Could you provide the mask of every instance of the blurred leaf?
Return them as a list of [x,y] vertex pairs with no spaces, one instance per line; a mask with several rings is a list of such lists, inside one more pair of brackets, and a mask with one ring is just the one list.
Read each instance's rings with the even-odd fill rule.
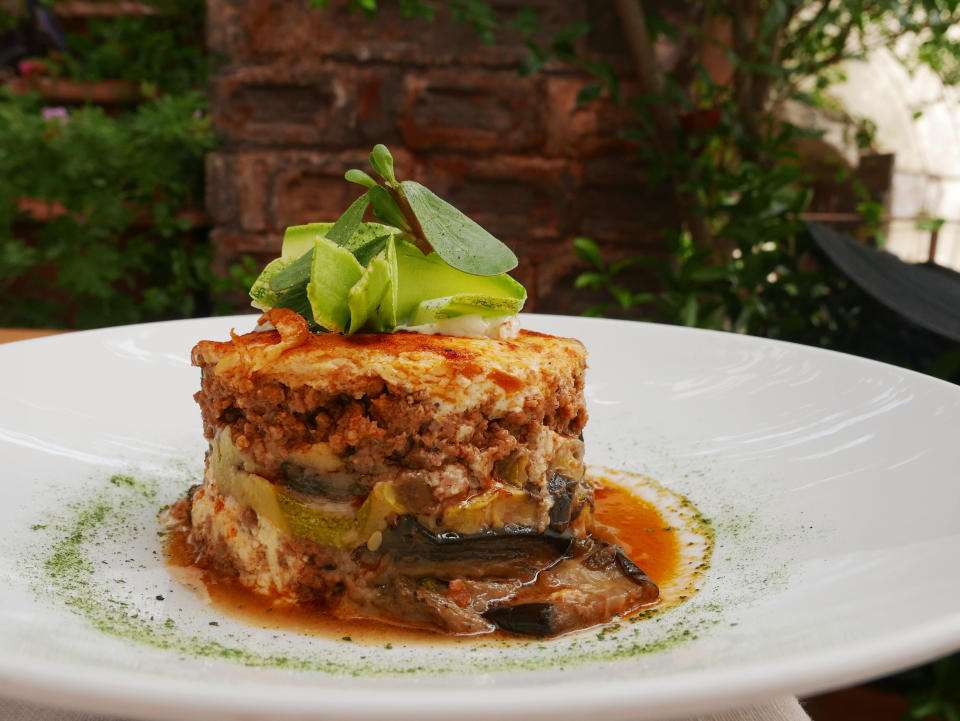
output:
[[518,69],[521,75],[531,75],[540,71],[550,60],[550,53],[531,41],[525,41],[524,43],[529,53],[521,60]]
[[687,296],[680,308],[678,316],[681,324],[690,327],[695,327],[697,323],[699,308],[697,300],[693,294]]
[[759,29],[761,37],[768,37],[785,23],[787,19],[789,10],[789,3],[784,0],[770,0],[769,4],[761,20]]
[[432,5],[422,0],[399,0],[399,7],[402,16],[406,18],[420,18],[432,21],[435,19],[436,12],[436,8]]
[[580,89],[576,97],[577,104],[583,104],[600,97],[603,91],[603,85],[591,84],[585,86]]
[[612,285],[608,287],[610,292],[616,299],[622,309],[628,309],[632,307],[633,303],[633,294],[630,289],[620,285]]
[[578,258],[597,267],[602,267],[599,248],[595,241],[589,238],[581,236],[573,239],[572,243]]
[[519,9],[514,17],[508,24],[509,27],[515,30],[525,37],[532,35],[542,29],[538,13],[535,8],[528,6],[524,6]]
[[574,288],[579,289],[588,287],[597,290],[601,290],[604,286],[607,280],[607,276],[602,273],[594,271],[588,271],[582,273],[577,276],[574,282]]
[[916,221],[916,230],[931,232],[940,230],[946,222],[944,218],[934,217],[922,218]]

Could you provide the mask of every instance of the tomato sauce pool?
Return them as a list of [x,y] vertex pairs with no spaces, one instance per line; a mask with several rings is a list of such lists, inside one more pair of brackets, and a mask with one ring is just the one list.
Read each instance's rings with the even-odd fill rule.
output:
[[679,569],[680,547],[677,529],[667,524],[657,506],[642,499],[627,489],[604,479],[595,477],[595,519],[599,523],[613,528],[619,545],[634,562],[658,585],[663,585],[674,578]]
[[[272,599],[250,591],[230,576],[196,565],[195,554],[187,538],[188,529],[179,526],[166,535],[166,559],[172,574],[178,581],[209,601],[215,610],[253,626],[366,643],[417,641],[435,643],[447,640],[456,641],[459,637],[401,628],[368,620],[347,621],[328,617],[320,607],[307,603],[291,607],[273,603]],[[633,561],[660,587],[675,580],[682,566],[678,529],[668,524],[656,504],[646,500],[630,490],[609,480],[601,474],[591,476],[595,486],[595,521],[612,529],[619,544]]]

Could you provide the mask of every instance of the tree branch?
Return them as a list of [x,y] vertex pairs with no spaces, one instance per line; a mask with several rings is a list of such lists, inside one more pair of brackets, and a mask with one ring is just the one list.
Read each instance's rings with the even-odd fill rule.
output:
[[[798,6],[791,6],[784,21],[776,30],[769,43],[771,47],[768,63],[774,66],[779,65],[783,48],[783,41],[784,35],[794,16]],[[767,107],[773,79],[771,75],[756,77],[752,102],[752,106],[762,113]]]
[[[662,96],[664,92],[664,80],[662,72],[656,62],[643,8],[640,0],[617,0],[617,6],[625,36],[633,58],[642,93]],[[703,247],[713,247],[713,237],[705,220],[702,206],[696,194],[682,189],[683,178],[674,177],[672,184],[673,193],[679,214],[695,243]],[[664,103],[655,103],[651,109],[657,129],[656,144],[664,159],[668,160],[675,147],[675,138],[679,124],[676,109]]]
[[759,139],[760,133],[756,110],[754,106],[754,73],[745,67],[746,63],[754,61],[752,49],[755,43],[751,43],[748,24],[752,16],[743,0],[733,0],[731,17],[733,48],[737,60],[734,77],[734,99],[738,107],[739,115],[748,135]]

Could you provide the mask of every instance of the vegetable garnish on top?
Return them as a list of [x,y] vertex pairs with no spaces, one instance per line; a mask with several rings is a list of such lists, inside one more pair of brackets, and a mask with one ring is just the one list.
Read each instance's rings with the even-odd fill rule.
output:
[[[344,179],[367,188],[334,223],[314,223],[286,228],[280,257],[269,262],[250,290],[254,307],[266,311],[277,308],[288,308],[307,318],[313,330],[343,333],[419,330],[426,332],[461,332],[465,335],[486,335],[485,330],[519,313],[526,299],[526,289],[506,273],[518,265],[515,253],[486,230],[418,182],[396,180],[393,158],[385,145],[377,145],[370,154],[370,163],[380,180],[357,168],[347,171]],[[362,222],[368,207],[379,222]]]

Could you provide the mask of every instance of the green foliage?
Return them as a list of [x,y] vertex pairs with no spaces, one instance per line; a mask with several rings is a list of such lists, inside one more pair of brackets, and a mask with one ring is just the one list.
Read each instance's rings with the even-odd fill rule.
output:
[[[202,202],[203,154],[215,144],[202,93],[194,92],[147,102],[130,114],[111,118],[94,106],[72,111],[68,117],[43,118],[41,99],[0,96],[0,295],[0,325],[86,327],[194,315],[214,280],[210,267],[210,248],[202,239],[190,238],[191,221],[177,214]],[[36,223],[17,211],[18,198],[48,201],[61,212],[48,223]],[[233,273],[250,276],[252,268],[238,267]]]
[[[51,75],[87,81],[123,80],[139,85],[145,95],[152,96],[158,93],[181,93],[205,87],[210,62],[204,48],[204,29],[205,3],[201,0],[147,0],[153,12],[149,14],[102,19],[89,19],[84,24],[82,32],[71,32],[66,35],[67,47],[65,52],[55,52],[44,60]],[[52,0],[42,3],[51,6],[57,4]]]
[[[98,108],[44,108],[40,98],[0,94],[0,294],[0,325],[63,327],[87,327],[198,315],[229,307],[211,307],[210,299],[247,288],[257,275],[252,261],[246,258],[219,277],[211,272],[212,249],[203,230],[194,228],[189,211],[203,207],[204,155],[216,142],[206,111],[205,85],[210,64],[204,48],[205,3],[201,0],[147,0],[154,13],[85,21],[83,31],[67,34],[67,51],[43,59],[50,75],[81,81],[124,80],[134,84],[147,102],[134,108],[122,107],[110,115]],[[38,222],[20,209],[24,201],[49,203],[50,219]]]
[[960,721],[960,655],[954,655],[933,663],[907,671],[877,683],[880,688],[900,694],[909,700],[910,704],[903,721]]
[[68,34],[68,49],[66,54],[56,56],[53,60],[55,71],[68,77],[93,81],[119,79],[145,85],[148,92],[181,93],[205,86],[208,68],[203,29],[204,3],[197,0],[155,0],[150,4],[157,8],[157,15],[97,20],[91,20],[86,23],[87,32]]

